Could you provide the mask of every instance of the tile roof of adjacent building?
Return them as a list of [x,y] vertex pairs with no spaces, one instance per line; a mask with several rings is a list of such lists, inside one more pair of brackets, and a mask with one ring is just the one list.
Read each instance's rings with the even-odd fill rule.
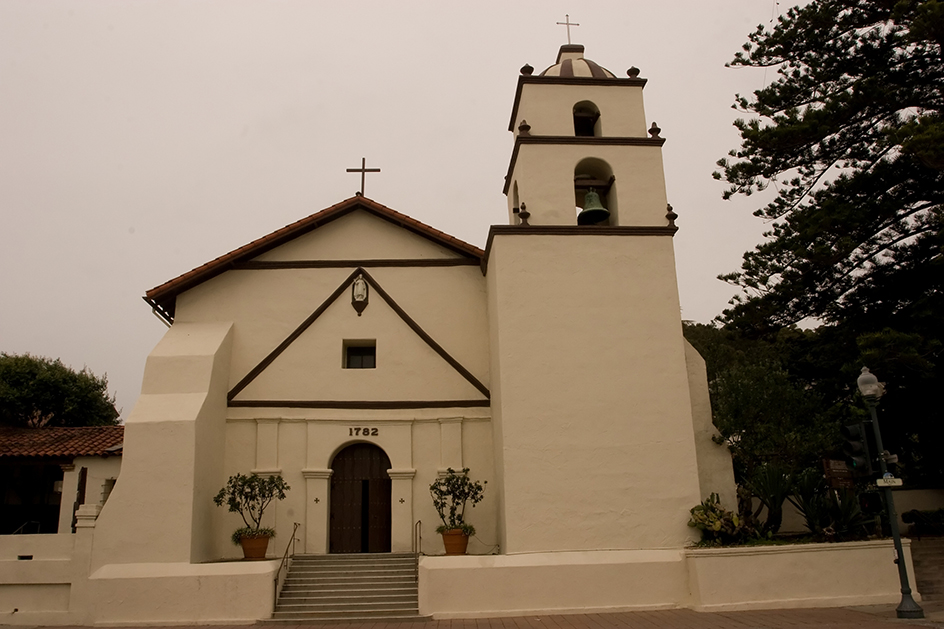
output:
[[288,225],[147,291],[144,300],[171,321],[174,317],[176,296],[230,269],[235,264],[247,261],[338,218],[356,210],[363,210],[415,233],[459,254],[481,261],[484,253],[481,249],[358,194],[341,202]]
[[62,427],[28,428],[0,427],[0,457],[56,457],[105,456],[121,454],[124,426],[94,426],[92,427]]

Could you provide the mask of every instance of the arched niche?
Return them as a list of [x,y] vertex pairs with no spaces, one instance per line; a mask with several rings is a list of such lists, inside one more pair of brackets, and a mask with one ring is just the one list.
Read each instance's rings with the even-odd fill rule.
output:
[[601,127],[600,112],[598,107],[591,101],[580,101],[574,105],[573,110],[574,131],[576,137],[601,137]]
[[581,160],[574,169],[574,193],[576,212],[578,216],[584,208],[587,193],[591,188],[599,195],[601,203],[610,213],[608,220],[596,224],[613,226],[618,225],[618,207],[615,180],[612,168],[607,162],[601,159],[592,157]]

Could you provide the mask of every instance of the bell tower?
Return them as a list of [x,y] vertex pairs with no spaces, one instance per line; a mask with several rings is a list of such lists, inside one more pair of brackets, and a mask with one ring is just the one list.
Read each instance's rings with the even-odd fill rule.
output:
[[687,511],[714,490],[728,500],[734,495],[729,454],[710,441],[711,421],[704,373],[696,374],[700,358],[683,340],[673,244],[676,214],[667,208],[659,130],[654,124],[647,130],[643,104],[644,81],[633,67],[623,79],[584,57],[583,45],[562,45],[555,64],[536,76],[527,64],[519,77],[510,126],[516,138],[504,185],[508,200],[508,224],[491,226],[484,260],[490,325],[490,389],[501,552],[526,553],[681,548],[694,538]]
[[508,198],[509,224],[518,224],[521,203],[525,203],[530,225],[666,226],[666,196],[661,155],[663,140],[655,123],[647,130],[643,101],[643,89],[647,81],[639,77],[639,69],[629,68],[626,78],[618,78],[610,71],[584,57],[584,45],[570,44],[561,47],[556,63],[538,75],[527,65],[521,68],[509,128],[515,135],[515,145],[507,172],[504,191]]

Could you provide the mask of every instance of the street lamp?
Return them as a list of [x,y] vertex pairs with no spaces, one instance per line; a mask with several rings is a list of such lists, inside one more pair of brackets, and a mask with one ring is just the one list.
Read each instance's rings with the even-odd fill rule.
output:
[[[902,596],[901,601],[896,610],[898,618],[915,619],[924,617],[924,611],[913,599],[908,577],[898,526],[898,517],[895,509],[893,496],[890,485],[885,485],[884,490],[890,526],[894,542]],[[884,388],[868,368],[863,367],[857,381],[857,385],[869,408],[874,432],[881,470],[883,478],[889,477],[884,449],[876,410],[879,399],[884,392]]]

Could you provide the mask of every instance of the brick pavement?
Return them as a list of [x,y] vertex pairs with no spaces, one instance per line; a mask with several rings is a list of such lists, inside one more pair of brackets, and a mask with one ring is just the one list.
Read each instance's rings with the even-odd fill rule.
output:
[[[792,629],[815,628],[842,629],[900,629],[933,627],[944,628],[944,602],[932,603],[922,603],[927,616],[925,620],[899,620],[895,618],[894,605],[851,608],[771,610],[705,613],[684,609],[598,614],[544,615],[481,619],[447,620],[420,622],[381,622],[331,623],[301,625],[266,623],[255,625],[213,626],[212,629],[246,629],[250,627],[273,629],[301,629],[307,627],[329,627],[333,629]],[[206,625],[176,626],[171,629],[209,629]],[[84,629],[59,627],[58,629]]]

